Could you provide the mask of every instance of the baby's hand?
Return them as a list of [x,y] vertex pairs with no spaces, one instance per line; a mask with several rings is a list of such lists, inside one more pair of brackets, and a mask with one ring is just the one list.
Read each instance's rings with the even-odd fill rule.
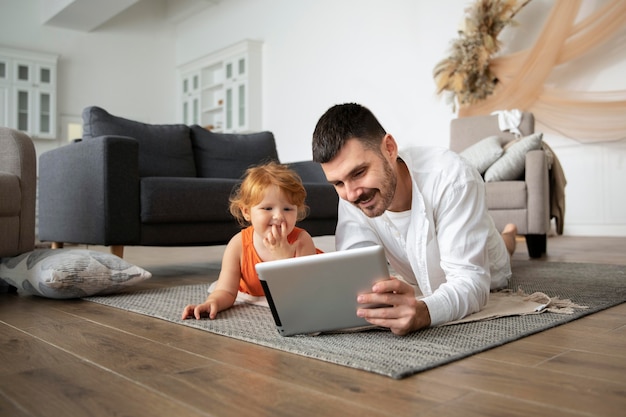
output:
[[214,302],[206,302],[199,305],[195,305],[191,304],[186,306],[182,314],[182,320],[190,318],[200,319],[200,318],[209,316],[208,317],[213,320],[216,316],[218,311],[217,304]]
[[282,221],[280,225],[272,225],[271,229],[267,234],[263,240],[263,243],[267,249],[271,252],[275,259],[284,259],[294,257],[295,253],[295,246],[290,244],[287,239],[288,234],[287,231],[287,223]]

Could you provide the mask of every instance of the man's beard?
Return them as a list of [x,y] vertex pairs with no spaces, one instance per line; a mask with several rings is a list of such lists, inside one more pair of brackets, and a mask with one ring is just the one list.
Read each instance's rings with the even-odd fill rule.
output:
[[[382,184],[380,189],[369,189],[363,192],[353,203],[356,206],[367,216],[371,218],[381,216],[387,209],[390,206],[394,196],[397,183],[397,179],[393,172],[390,164],[383,158],[384,164],[383,168],[384,172],[384,176],[382,180]],[[363,206],[359,204],[374,197],[378,193],[381,197],[375,206]],[[386,190],[384,195],[381,190]]]

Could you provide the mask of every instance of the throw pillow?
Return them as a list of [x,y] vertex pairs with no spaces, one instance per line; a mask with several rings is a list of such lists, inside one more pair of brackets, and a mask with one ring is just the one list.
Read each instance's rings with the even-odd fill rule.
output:
[[463,157],[474,167],[478,170],[481,175],[504,153],[501,144],[501,139],[497,136],[489,136],[472,145],[459,154]]
[[228,134],[212,132],[198,125],[192,125],[191,130],[191,137],[198,177],[240,179],[247,168],[269,161],[279,161],[274,137],[271,132],[263,132],[247,134]]
[[112,115],[103,109],[95,106],[84,108],[82,115],[83,121],[83,138],[87,140],[100,136],[108,135],[130,137],[136,140],[139,145],[139,176],[144,177],[156,176],[167,177],[194,177],[196,172],[188,126],[181,124],[148,124],[126,119]]
[[519,179],[523,175],[525,168],[525,159],[527,151],[541,149],[543,133],[536,133],[523,138],[508,148],[500,158],[489,167],[484,174],[484,178],[486,182],[501,181],[510,181]]
[[151,273],[114,255],[96,251],[80,249],[44,249],[30,252],[11,258],[3,258],[0,264],[0,279],[13,286],[23,293],[58,299],[78,298],[93,295],[98,295],[114,293],[144,280],[151,278]]

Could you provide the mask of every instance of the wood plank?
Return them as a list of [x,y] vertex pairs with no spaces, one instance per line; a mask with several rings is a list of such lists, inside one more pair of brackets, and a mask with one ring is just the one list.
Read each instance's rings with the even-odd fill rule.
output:
[[266,415],[276,416],[315,415],[323,416],[340,414],[344,416],[387,416],[398,415],[376,405],[372,407],[352,400],[347,392],[337,391],[329,395],[304,387],[295,380],[279,376],[271,377],[241,368],[232,368],[228,373],[218,366],[192,369],[175,375],[158,375],[151,382],[151,386],[198,408],[209,410],[216,415],[251,416]]
[[545,416],[555,415],[562,417],[581,417],[580,413],[569,410],[560,409],[556,410],[554,408],[531,401],[525,401],[515,398],[506,397],[489,393],[479,392],[474,392],[458,400],[450,402],[421,414],[424,417],[501,417],[505,416],[510,417]]
[[579,350],[600,354],[622,356],[626,356],[626,331],[620,331],[621,327],[611,331],[596,331],[586,327],[576,326],[574,322],[527,337],[526,340],[532,343]]
[[[347,415],[384,415],[365,405],[342,398],[335,392],[324,395],[290,382],[288,377],[272,372],[267,375],[249,370],[245,365],[220,361],[210,357],[197,355],[160,343],[154,343],[142,337],[91,322],[70,322],[39,329],[31,329],[32,334],[61,349],[72,349],[76,356],[111,372],[153,388],[169,397],[183,398],[185,403],[194,408],[207,409],[209,405],[211,410],[223,414],[227,409],[234,410],[237,415],[254,414],[259,410],[291,416],[307,404],[322,412],[340,408]],[[189,387],[185,381],[193,380],[193,375],[198,375],[199,380],[192,383],[201,390],[189,396]],[[240,381],[246,381],[246,386],[255,386],[254,392],[246,392]],[[211,381],[211,389],[206,391],[206,381]],[[302,377],[301,366],[294,375]],[[232,401],[239,397],[247,399],[243,402]],[[236,342],[256,349],[254,345]],[[149,322],[155,319],[145,318]],[[316,396],[319,401],[313,401]]]
[[14,294],[0,294],[3,298],[0,302],[0,321],[22,329],[32,327],[47,326],[53,324],[80,320],[74,316],[69,315],[56,308],[62,303],[73,303],[82,302],[79,300],[56,300],[33,296],[25,296]]
[[203,357],[178,350],[160,343],[154,343],[148,339],[109,327],[105,327],[92,322],[83,321],[79,322],[62,323],[44,327],[29,329],[29,333],[61,349],[70,350],[78,357],[135,380],[142,381],[150,380],[155,373],[170,373],[205,365],[212,360]]
[[71,314],[77,314],[106,326],[116,325],[121,330],[145,338],[226,364],[277,378],[298,381],[309,389],[332,395],[340,391],[349,399],[369,406],[379,406],[380,395],[393,399],[388,408],[399,413],[408,410],[423,409],[464,395],[467,391],[462,388],[451,389],[438,383],[424,383],[418,379],[401,383],[384,376],[370,374],[366,372],[259,346],[230,338],[148,317],[92,303],[86,302],[82,304],[67,304],[66,311]]
[[[71,416],[137,415],[170,416],[234,415],[233,411],[268,415],[295,414],[304,417],[321,415],[412,415],[491,416],[512,415],[610,416],[621,415],[625,405],[626,303],[454,363],[398,381],[382,376],[298,356],[167,322],[80,300],[52,300],[36,297],[0,294],[0,415],[23,416],[48,415]],[[126,260],[155,271],[155,278],[138,284],[133,290],[210,282],[217,274],[223,247],[197,248],[153,248],[127,247]],[[626,239],[586,238],[560,236],[549,238],[548,256],[536,262],[564,261],[624,264],[623,255],[626,251]],[[526,259],[525,245],[519,244],[514,259]]]
[[38,416],[78,416],[107,417],[118,415],[163,417],[178,416],[210,416],[209,412],[197,409],[168,397],[128,379],[89,363],[78,360],[72,363],[23,371],[8,375],[0,380],[0,391],[28,413]]
[[3,393],[0,390],[0,416],[23,417],[31,417],[33,416],[25,411],[19,404],[19,403],[10,398],[5,397]]
[[37,368],[53,367],[62,365],[75,360],[75,357],[29,335],[23,331],[4,324],[0,324],[0,376],[4,378],[9,374],[25,371]]
[[490,393],[530,402],[536,402],[561,410],[583,413],[596,416],[617,416],[626,408],[626,396],[624,396],[624,384],[588,377],[584,374],[572,375],[545,369],[540,369],[485,360],[474,356],[445,366],[422,376],[428,379],[446,383],[452,386],[463,386],[477,391]]
[[626,386],[626,356],[609,355],[573,350],[557,356],[539,365],[537,369],[544,369],[559,372],[570,375],[574,378],[579,375],[583,375],[586,377],[616,382]]
[[569,347],[560,347],[529,342],[523,339],[514,343],[509,343],[487,351],[477,354],[476,356],[484,359],[526,366],[535,366],[551,358],[568,351]]

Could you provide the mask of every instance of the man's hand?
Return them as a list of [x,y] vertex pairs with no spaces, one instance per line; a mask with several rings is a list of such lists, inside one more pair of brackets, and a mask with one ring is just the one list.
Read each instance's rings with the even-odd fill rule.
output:
[[295,246],[290,244],[287,239],[288,234],[287,231],[287,225],[284,221],[277,225],[272,225],[271,229],[263,239],[263,244],[270,252],[275,259],[285,259],[294,257],[295,253]]
[[357,297],[357,302],[361,304],[377,304],[388,305],[391,307],[371,308],[358,308],[357,315],[364,318],[370,323],[378,326],[390,328],[393,333],[399,335],[405,335],[411,332],[430,326],[431,321],[428,309],[424,302],[416,299],[414,289],[409,284],[395,278],[392,278],[375,283],[372,289],[372,293],[362,294]]

